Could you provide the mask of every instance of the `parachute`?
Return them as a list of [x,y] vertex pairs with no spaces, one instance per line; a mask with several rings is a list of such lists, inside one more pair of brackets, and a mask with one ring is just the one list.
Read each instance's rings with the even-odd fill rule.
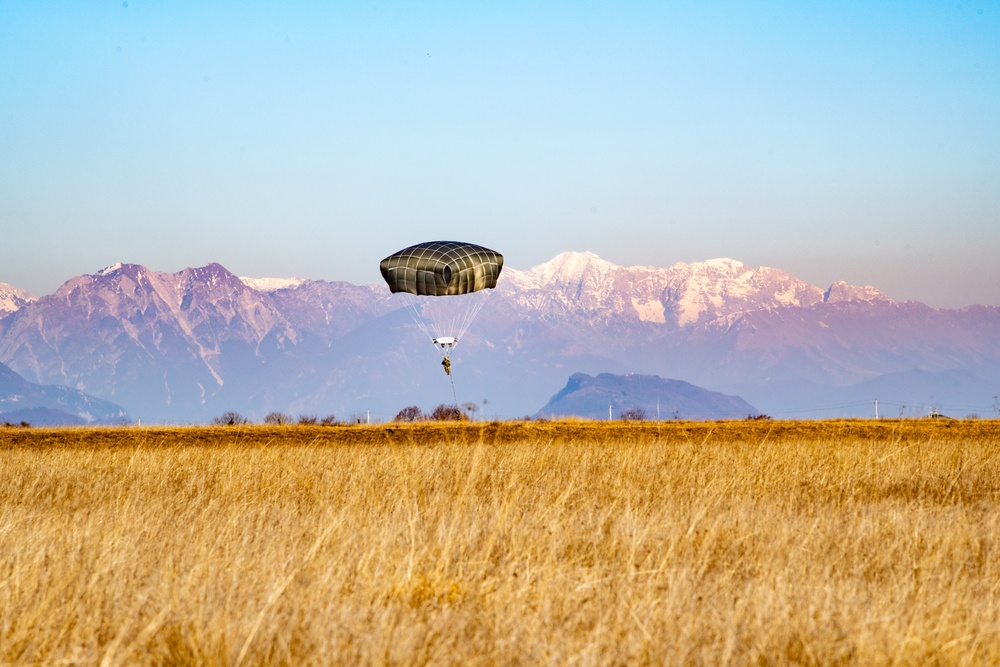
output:
[[422,243],[405,248],[383,259],[380,264],[380,271],[391,291],[406,308],[416,323],[442,355],[442,365],[449,376],[451,366],[450,354],[485,303],[486,297],[495,286],[503,265],[502,255],[490,249],[470,243],[447,241],[435,241]]
[[503,265],[503,256],[496,252],[475,244],[447,241],[421,243],[401,250],[382,260],[380,270],[392,293],[405,292],[415,295],[434,296],[464,295],[484,289],[494,288]]

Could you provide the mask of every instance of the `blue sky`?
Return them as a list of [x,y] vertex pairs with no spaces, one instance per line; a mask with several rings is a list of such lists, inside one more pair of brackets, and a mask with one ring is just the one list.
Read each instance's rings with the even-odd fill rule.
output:
[[723,257],[782,268],[822,288],[839,279],[875,286],[892,296],[947,307],[1000,301],[1000,0],[963,2],[573,3],[366,2],[57,2],[0,0],[0,280],[45,295],[71,277],[122,261],[166,272],[217,261],[239,275],[377,282],[379,259],[408,244],[433,239],[471,240],[503,252],[510,267],[526,269],[566,250],[588,250],[618,264],[663,266]]

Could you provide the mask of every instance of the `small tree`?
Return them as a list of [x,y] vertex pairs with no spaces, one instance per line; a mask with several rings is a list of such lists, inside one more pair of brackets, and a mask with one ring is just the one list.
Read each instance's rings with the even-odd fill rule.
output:
[[339,423],[336,418],[335,414],[329,414],[323,418],[319,423],[323,426],[331,426],[336,425]]
[[399,411],[393,419],[394,422],[416,422],[421,420],[425,417],[419,407],[415,406],[407,406]]
[[455,405],[439,404],[430,414],[430,419],[437,421],[462,421],[462,416],[461,412]]
[[234,411],[227,411],[220,416],[213,418],[212,425],[225,426],[243,425],[248,423],[248,419],[244,417],[239,413]]
[[317,415],[300,415],[298,419],[298,425],[313,425],[317,424],[318,420]]
[[641,408],[634,407],[624,409],[620,414],[619,419],[629,421],[643,421],[647,419],[645,411]]
[[275,411],[267,414],[264,419],[264,424],[275,425],[287,425],[292,423],[293,419],[290,415]]

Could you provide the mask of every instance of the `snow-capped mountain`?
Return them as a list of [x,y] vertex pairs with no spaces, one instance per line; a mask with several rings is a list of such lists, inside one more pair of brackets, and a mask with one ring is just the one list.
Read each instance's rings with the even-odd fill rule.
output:
[[19,309],[28,303],[35,300],[35,297],[29,292],[6,283],[0,282],[0,318]]
[[728,319],[735,315],[768,308],[806,307],[829,301],[864,300],[891,301],[872,287],[855,287],[843,282],[836,283],[825,292],[779,269],[764,267],[754,269],[740,262],[725,258],[690,264],[680,263],[668,268],[642,267],[623,267],[608,262],[589,252],[577,253],[566,252],[543,264],[526,271],[507,270],[501,288],[522,306],[560,316],[571,315],[594,321],[638,321],[664,325],[669,329],[678,329]]
[[116,402],[140,406],[154,419],[174,414],[186,417],[198,411],[208,396],[220,392],[230,377],[239,378],[261,347],[282,348],[296,343],[297,333],[270,301],[217,264],[171,274],[159,273],[134,264],[117,264],[93,274],[72,278],[55,292],[21,308],[3,323],[0,338],[0,357],[10,360],[13,368],[30,379],[47,384],[64,384]]
[[[506,417],[533,414],[576,373],[643,374],[683,380],[714,391],[737,395],[766,413],[823,416],[835,392],[840,406],[853,385],[889,391],[893,383],[872,383],[881,376],[901,378],[916,370],[977,379],[976,396],[1000,381],[1000,309],[985,307],[941,311],[913,302],[895,302],[872,287],[835,283],[825,289],[807,284],[784,271],[722,259],[663,267],[620,267],[591,253],[565,253],[525,271],[506,267],[480,315],[453,354],[453,378],[447,378],[429,341],[385,286],[297,279],[241,279],[217,264],[168,274],[125,263],[70,280],[52,294],[24,303],[0,321],[0,360],[34,382],[67,385],[119,403],[143,421],[204,422],[229,409],[259,420],[270,410],[347,417],[358,411],[387,420],[406,404],[429,408],[452,400],[451,379],[461,402],[485,402],[484,415]],[[984,395],[979,412],[994,399]]]
[[262,278],[240,277],[240,280],[249,287],[257,291],[265,293],[271,293],[278,290],[291,289],[299,286],[306,281],[298,277],[288,278]]

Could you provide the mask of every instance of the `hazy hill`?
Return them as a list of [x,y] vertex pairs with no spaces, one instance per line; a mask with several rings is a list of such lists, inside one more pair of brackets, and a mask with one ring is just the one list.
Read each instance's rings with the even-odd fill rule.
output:
[[0,422],[19,423],[23,421],[36,425],[105,424],[118,424],[131,421],[124,409],[119,406],[68,387],[40,385],[28,381],[0,362]]
[[551,399],[535,416],[549,418],[573,416],[595,419],[618,419],[626,410],[640,410],[648,419],[738,419],[759,414],[755,408],[739,397],[712,392],[683,381],[664,379],[657,376],[632,374],[624,376],[602,373],[594,377],[581,373],[571,375],[565,387]]

